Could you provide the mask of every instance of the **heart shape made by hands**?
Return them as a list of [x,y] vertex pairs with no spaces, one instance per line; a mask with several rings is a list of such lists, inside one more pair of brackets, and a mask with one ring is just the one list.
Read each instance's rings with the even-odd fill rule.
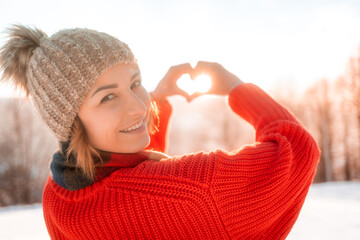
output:
[[191,95],[197,92],[201,93],[205,93],[210,90],[212,83],[211,79],[208,75],[204,74],[202,74],[198,76],[193,80],[191,79],[189,74],[183,74],[177,81],[177,86],[181,89],[185,91],[190,95]]

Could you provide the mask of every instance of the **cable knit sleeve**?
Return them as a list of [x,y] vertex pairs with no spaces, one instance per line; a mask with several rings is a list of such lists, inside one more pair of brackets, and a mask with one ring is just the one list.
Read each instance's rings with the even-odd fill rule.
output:
[[230,92],[228,100],[231,109],[240,116],[253,125],[256,130],[256,143],[244,146],[232,152],[217,150],[211,153],[209,157],[214,159],[215,165],[211,190],[225,227],[233,239],[243,239],[260,234],[266,239],[282,239],[286,237],[297,218],[313,178],[319,157],[319,151],[316,143],[311,136],[289,112],[258,87],[252,84],[247,83],[238,86]]
[[[234,88],[229,95],[228,100],[230,106],[233,111],[252,125],[256,131],[256,140],[253,144],[243,146],[231,152],[219,149],[208,152],[200,152],[179,156],[157,163],[149,163],[137,169],[139,177],[145,173],[151,173],[152,179],[161,178],[166,187],[162,190],[166,196],[170,196],[172,192],[181,196],[192,201],[200,213],[192,212],[191,216],[197,224],[201,223],[207,226],[207,232],[215,233],[226,232],[228,239],[285,239],[297,219],[314,175],[319,156],[319,150],[315,141],[299,122],[283,107],[257,86],[246,82]],[[206,222],[207,218],[200,216],[212,216],[212,225]],[[205,229],[199,232],[205,233]]]
[[156,133],[150,135],[150,143],[148,147],[145,149],[163,152],[167,151],[166,150],[167,144],[167,133],[169,121],[170,117],[172,113],[172,107],[169,101],[166,99],[160,101],[152,97],[151,92],[150,94],[157,107],[158,115],[158,116],[155,120],[154,124],[157,126],[158,130]]

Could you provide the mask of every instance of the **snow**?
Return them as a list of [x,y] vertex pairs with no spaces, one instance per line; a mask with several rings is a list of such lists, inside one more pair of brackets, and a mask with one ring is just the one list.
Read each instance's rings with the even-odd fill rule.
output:
[[312,185],[299,217],[287,239],[293,240],[312,239],[337,240],[341,239],[352,240],[360,240],[360,182],[328,182],[330,183],[316,184]]
[[[321,239],[332,240],[344,239],[349,240],[360,240],[360,182],[329,182],[331,183],[313,184],[297,221],[287,239],[290,240],[323,240]],[[0,239],[9,240],[20,240],[24,239],[29,240],[35,240],[49,239],[43,219],[41,204],[37,204],[26,206],[15,206],[0,208]]]
[[0,239],[5,240],[20,240],[24,239],[29,240],[46,240],[50,239],[48,235],[42,213],[42,208],[41,204],[33,204],[35,205],[21,206],[13,206],[4,208],[0,208]]

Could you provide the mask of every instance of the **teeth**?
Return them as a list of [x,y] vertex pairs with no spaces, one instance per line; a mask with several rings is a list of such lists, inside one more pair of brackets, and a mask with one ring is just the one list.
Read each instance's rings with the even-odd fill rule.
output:
[[142,120],[141,122],[138,123],[128,128],[121,131],[122,132],[127,132],[140,128],[143,124]]

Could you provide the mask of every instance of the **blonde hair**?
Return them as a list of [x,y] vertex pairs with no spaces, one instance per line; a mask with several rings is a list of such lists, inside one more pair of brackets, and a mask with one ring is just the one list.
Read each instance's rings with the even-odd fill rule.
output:
[[[77,116],[71,129],[71,135],[69,147],[67,150],[66,158],[69,159],[72,154],[76,160],[76,166],[82,170],[85,176],[91,180],[94,180],[95,176],[96,166],[104,164],[101,158],[100,151],[91,146],[85,128],[82,123],[79,117]],[[158,109],[155,102],[151,101],[150,114],[149,122],[147,126],[150,134],[155,134],[158,130],[159,118],[158,113]]]

